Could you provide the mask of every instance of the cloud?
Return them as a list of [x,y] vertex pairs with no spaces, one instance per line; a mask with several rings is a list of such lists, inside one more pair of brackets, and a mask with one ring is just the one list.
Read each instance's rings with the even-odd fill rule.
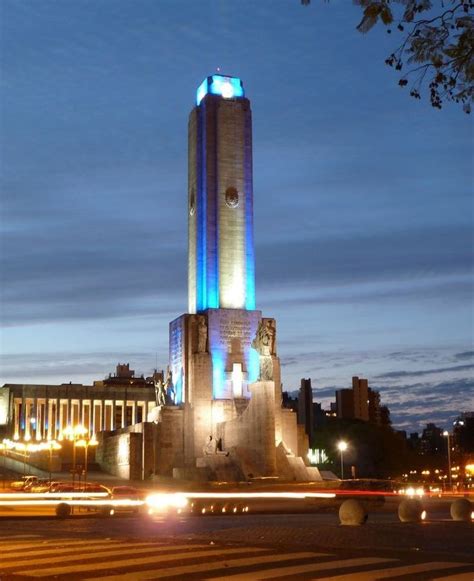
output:
[[463,351],[465,352],[456,353],[454,356],[455,359],[460,360],[470,359],[474,358],[474,351]]
[[438,228],[430,227],[423,227],[400,230],[391,230],[380,233],[374,232],[369,235],[356,235],[298,240],[285,240],[268,245],[264,244],[257,248],[257,263],[259,276],[268,284],[291,281],[306,282],[316,282],[320,285],[346,285],[371,281],[397,281],[414,277],[421,279],[438,275],[469,274],[472,270],[473,258],[471,250],[472,230],[470,226],[451,225]]
[[468,364],[464,365],[461,365],[449,367],[429,369],[424,370],[402,371],[397,371],[389,372],[381,374],[375,376],[375,379],[389,378],[392,379],[404,377],[415,377],[429,375],[434,374],[451,372],[458,371],[464,371],[474,369],[474,364]]
[[39,384],[37,377],[43,377],[41,383],[58,384],[71,381],[91,385],[94,380],[100,380],[114,372],[117,363],[130,363],[130,368],[135,370],[137,376],[143,374],[147,375],[151,373],[157,357],[159,365],[166,361],[167,355],[166,350],[161,350],[158,354],[150,350],[146,351],[109,351],[84,352],[80,353],[60,352],[14,354],[0,353],[0,366],[2,370],[2,383],[14,383]]
[[[167,297],[177,297],[184,307],[186,290],[186,252],[184,239],[152,227],[138,228],[134,223],[123,218],[104,228],[96,218],[90,221],[87,228],[74,224],[56,228],[45,237],[40,229],[11,229],[4,233],[3,251],[0,257],[2,270],[9,273],[3,284],[3,324],[17,324],[27,320],[56,320],[76,318],[105,318],[122,314],[140,313],[147,308],[138,304],[144,299],[160,301]],[[466,228],[446,228],[439,230],[425,229],[402,232],[386,232],[382,235],[329,238],[274,243],[271,247],[261,246],[257,258],[258,282],[264,293],[267,288],[280,289],[280,293],[269,292],[274,305],[293,298],[300,305],[388,301],[395,299],[410,300],[426,300],[430,298],[461,300],[471,296],[472,284],[465,276],[471,264],[468,241],[470,234]],[[445,240],[446,244],[433,250],[435,238]],[[284,288],[291,282],[292,292],[288,295]]]

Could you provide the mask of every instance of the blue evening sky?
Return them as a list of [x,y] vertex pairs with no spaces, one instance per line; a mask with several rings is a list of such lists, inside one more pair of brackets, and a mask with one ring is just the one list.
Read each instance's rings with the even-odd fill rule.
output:
[[186,249],[187,243],[187,120],[200,81],[217,70],[241,77],[253,108],[255,225],[258,308],[276,319],[285,390],[298,389],[300,377],[312,377],[315,399],[328,404],[336,388],[349,387],[352,374],[367,377],[390,408],[396,428],[417,429],[429,420],[444,426],[460,412],[473,410],[473,282],[472,121],[454,104],[440,111],[409,97],[383,59],[395,48],[398,37],[379,28],[364,36],[355,31],[361,12],[347,0],[317,1],[304,8],[298,0],[264,1],[88,0],[0,0],[1,111],[1,312],[2,322],[0,383],[90,382],[108,374],[120,360],[144,375],[167,364],[168,323],[187,309]]

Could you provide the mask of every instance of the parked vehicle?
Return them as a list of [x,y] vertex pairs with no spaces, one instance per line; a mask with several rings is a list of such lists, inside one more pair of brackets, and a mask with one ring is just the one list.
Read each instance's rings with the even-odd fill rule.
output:
[[111,491],[106,487],[102,485],[95,483],[90,483],[84,484],[79,483],[65,482],[54,482],[51,486],[48,491],[51,493],[84,493],[84,492],[92,494],[97,493],[106,494],[107,496],[111,496]]
[[49,491],[49,490],[53,483],[50,482],[49,479],[39,479],[36,481],[31,483],[25,490],[32,493],[41,493]]
[[112,498],[117,499],[144,500],[145,495],[142,491],[134,487],[128,486],[117,486],[112,488],[111,492],[112,494]]
[[39,480],[37,476],[31,475],[25,475],[18,480],[11,483],[10,486],[13,490],[18,490],[25,491],[31,486]]
[[83,485],[81,489],[83,491],[89,493],[105,493],[109,496],[113,495],[112,494],[111,490],[107,487],[103,485],[95,483],[87,483],[87,485]]

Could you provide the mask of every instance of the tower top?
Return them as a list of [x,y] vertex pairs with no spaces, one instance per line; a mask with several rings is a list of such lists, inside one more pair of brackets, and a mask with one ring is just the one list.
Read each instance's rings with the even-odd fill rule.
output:
[[208,94],[212,94],[221,96],[226,99],[230,99],[245,96],[242,80],[238,78],[217,74],[208,77],[203,81],[197,90],[196,97],[196,104],[199,105],[204,97]]

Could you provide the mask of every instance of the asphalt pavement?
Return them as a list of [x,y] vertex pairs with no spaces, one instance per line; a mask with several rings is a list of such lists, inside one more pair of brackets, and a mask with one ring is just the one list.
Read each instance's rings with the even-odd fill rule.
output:
[[333,581],[368,581],[380,578],[411,580],[445,579],[449,581],[472,581],[474,577],[474,527],[472,523],[453,522],[449,517],[449,503],[427,501],[428,521],[418,524],[399,523],[396,513],[396,502],[392,501],[370,513],[368,523],[359,527],[341,526],[333,506],[322,512],[296,514],[288,512],[223,516],[208,515],[140,516],[120,515],[104,518],[82,513],[64,521],[53,517],[20,515],[11,513],[0,518],[0,580],[5,581],[41,577],[49,579],[101,579],[131,581],[155,578],[184,579],[237,579],[252,581],[256,579],[327,579]]

